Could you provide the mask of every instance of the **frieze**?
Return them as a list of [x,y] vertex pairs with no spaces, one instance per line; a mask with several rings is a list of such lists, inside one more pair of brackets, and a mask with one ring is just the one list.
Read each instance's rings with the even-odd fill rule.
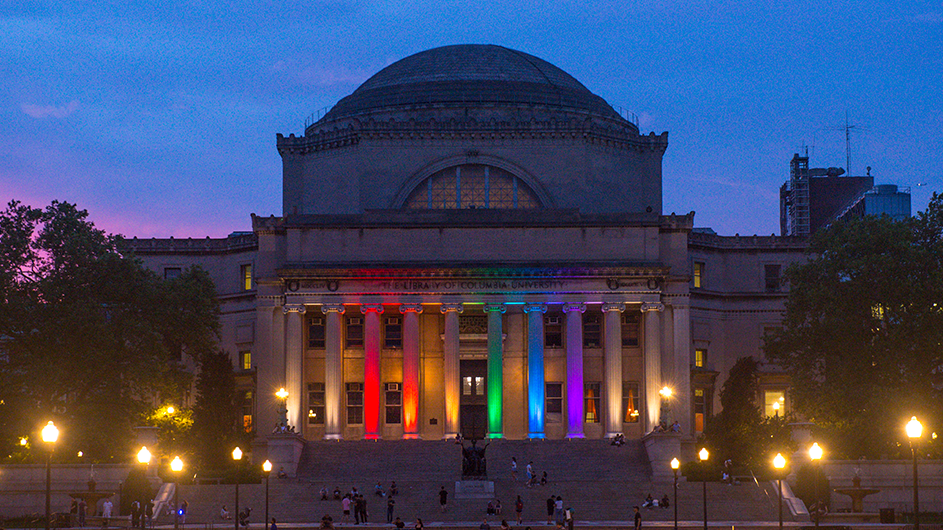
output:
[[335,293],[340,294],[367,294],[382,293],[403,294],[407,293],[424,294],[522,293],[539,292],[552,292],[557,293],[574,292],[651,293],[660,291],[660,283],[643,279],[607,278],[468,278],[440,278],[388,279],[293,279],[285,282],[285,289],[294,295]]

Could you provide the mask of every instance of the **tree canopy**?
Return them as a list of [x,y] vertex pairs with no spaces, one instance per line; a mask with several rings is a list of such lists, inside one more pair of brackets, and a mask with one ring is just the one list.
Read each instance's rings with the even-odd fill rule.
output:
[[196,268],[187,269],[178,279],[164,280],[118,249],[120,238],[100,231],[89,221],[87,212],[65,202],[54,202],[41,211],[13,200],[0,214],[0,420],[0,457],[12,454],[21,437],[35,437],[40,426],[52,418],[64,432],[58,445],[70,450],[62,453],[73,456],[79,449],[91,461],[125,460],[132,438],[131,428],[159,404],[181,402],[192,378],[183,366],[187,356],[197,359],[217,346],[219,311],[212,282],[206,272]]
[[793,379],[792,396],[795,409],[817,424],[820,435],[828,441],[833,455],[851,458],[893,456],[906,446],[903,425],[914,414],[938,430],[942,418],[941,369],[943,358],[943,196],[934,194],[926,211],[909,220],[897,223],[887,217],[869,217],[836,223],[816,233],[811,239],[807,261],[790,267],[785,273],[790,286],[783,328],[767,339],[766,357],[789,370]]

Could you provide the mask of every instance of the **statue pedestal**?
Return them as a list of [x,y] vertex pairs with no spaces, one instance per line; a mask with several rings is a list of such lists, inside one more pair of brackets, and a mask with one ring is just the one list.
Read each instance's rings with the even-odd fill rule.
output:
[[670,466],[670,463],[673,458],[681,458],[681,435],[678,433],[651,433],[641,438],[651,466],[653,478],[658,479],[673,477],[673,471]]
[[272,464],[272,472],[273,478],[277,476],[278,472],[283,469],[286,474],[290,477],[294,477],[297,471],[297,467],[302,454],[305,442],[301,435],[296,433],[286,433],[282,434],[274,434],[270,435],[266,438],[267,446],[266,448],[267,458]]
[[494,499],[495,495],[494,482],[484,479],[480,480],[474,479],[455,481],[455,499]]

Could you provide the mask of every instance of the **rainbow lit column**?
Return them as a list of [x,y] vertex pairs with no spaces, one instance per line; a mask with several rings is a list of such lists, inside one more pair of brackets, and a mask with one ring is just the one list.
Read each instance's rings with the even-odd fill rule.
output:
[[601,306],[605,316],[604,362],[605,370],[605,394],[607,398],[607,415],[606,436],[611,438],[623,432],[622,403],[623,391],[621,320],[621,316],[625,309],[625,305],[621,303],[608,303]]
[[380,427],[379,420],[381,375],[380,362],[380,316],[383,312],[383,305],[373,304],[364,304],[360,308],[365,317],[364,328],[364,415],[365,439],[380,439]]
[[294,426],[299,433],[303,433],[304,426],[302,412],[301,399],[303,392],[302,374],[304,373],[304,348],[302,342],[302,323],[306,310],[304,305],[299,304],[283,305],[283,312],[286,318],[285,385],[289,392],[286,404],[288,411],[288,419],[289,425]]
[[585,304],[577,303],[575,304],[564,304],[563,311],[566,315],[566,346],[567,368],[566,376],[567,382],[567,415],[568,421],[567,438],[584,438],[584,402],[582,393],[584,389],[582,315],[586,309]]
[[403,315],[403,417],[404,439],[419,439],[418,426],[419,406],[420,363],[419,340],[419,319],[418,315],[422,313],[422,306],[418,304],[400,305],[400,311]]
[[458,434],[460,426],[460,374],[459,351],[459,320],[458,316],[463,310],[462,303],[447,303],[440,306],[440,311],[445,315],[444,322],[444,351],[443,370],[445,398],[445,416],[446,422],[444,434],[446,438],[453,438]]
[[544,341],[544,328],[543,315],[547,310],[547,306],[543,304],[526,304],[522,310],[528,315],[528,331],[527,335],[528,357],[528,402],[529,438],[545,438],[544,424],[545,420],[545,404]]
[[485,305],[483,309],[488,317],[488,359],[487,363],[488,375],[488,386],[487,401],[489,438],[503,438],[503,337],[502,316],[507,308],[502,304],[496,305]]
[[664,305],[659,302],[642,304],[641,309],[644,316],[644,365],[646,426],[644,425],[645,432],[649,432],[657,425],[660,412],[661,397],[658,393],[662,387],[661,374],[661,313],[664,309]]
[[341,439],[341,409],[343,385],[342,346],[342,316],[345,312],[345,307],[340,304],[326,304],[321,306],[321,310],[325,317],[325,439],[337,440]]

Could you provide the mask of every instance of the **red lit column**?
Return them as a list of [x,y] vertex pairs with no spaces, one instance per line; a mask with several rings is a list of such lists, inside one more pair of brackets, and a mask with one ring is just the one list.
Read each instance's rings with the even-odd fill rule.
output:
[[400,305],[400,311],[403,315],[403,417],[404,439],[419,439],[418,423],[419,413],[419,399],[420,383],[419,320],[418,315],[422,313],[422,306],[418,304]]
[[326,304],[321,307],[322,313],[326,315],[325,338],[325,439],[341,440],[341,410],[343,385],[342,346],[342,316],[345,311],[344,306],[339,304]]
[[364,423],[366,439],[380,439],[380,426],[379,417],[381,388],[380,351],[380,316],[383,312],[383,307],[379,305],[362,305],[360,309],[365,316],[364,327],[364,354],[365,358],[364,373]]

